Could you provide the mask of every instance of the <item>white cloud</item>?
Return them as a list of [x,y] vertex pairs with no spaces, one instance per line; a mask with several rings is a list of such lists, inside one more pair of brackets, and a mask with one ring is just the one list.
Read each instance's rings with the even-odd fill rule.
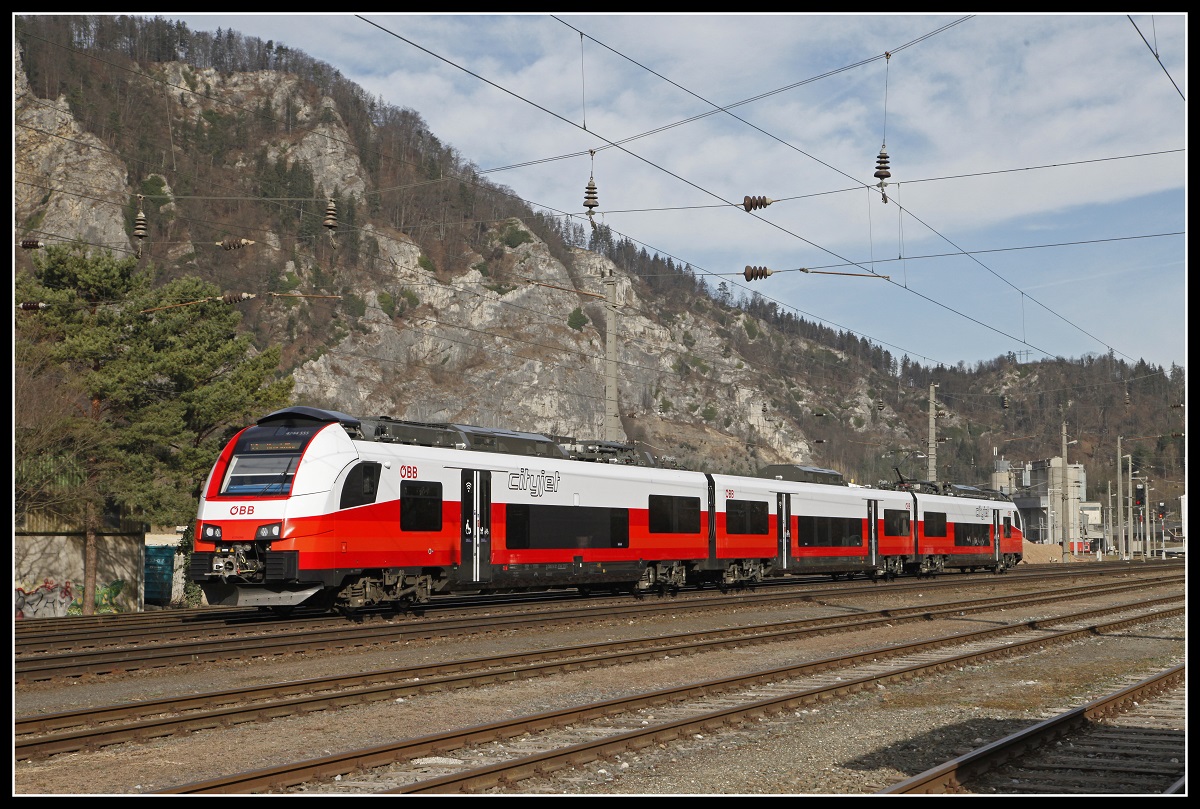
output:
[[[437,137],[484,170],[598,148],[597,154],[494,173],[490,178],[537,204],[580,214],[587,177],[594,171],[604,220],[630,237],[711,272],[738,273],[747,263],[790,268],[953,251],[948,242],[973,250],[1105,239],[1185,230],[1186,152],[1118,161],[1111,158],[1186,147],[1186,15],[1122,15],[980,15],[916,42],[961,17],[949,15],[561,15],[364,15],[408,42],[351,15],[182,16],[196,30],[226,27],[303,50],[393,105],[417,110]],[[877,267],[943,305],[932,305],[894,283],[794,273],[756,282],[751,289],[915,356],[969,363],[1028,347],[1066,357],[1113,348],[1121,355],[1165,365],[1186,363],[1185,238],[1177,237],[881,264]],[[885,130],[893,181],[889,206],[861,191],[828,193],[876,182],[872,175]],[[784,200],[753,218],[737,207],[604,215],[604,211],[738,203],[747,193]],[[609,149],[618,140],[709,112],[711,103],[728,104],[798,84],[730,111],[753,126],[720,113]],[[1106,284],[1101,279],[1141,276],[1153,282]],[[1161,66],[1138,31],[1157,48]]]

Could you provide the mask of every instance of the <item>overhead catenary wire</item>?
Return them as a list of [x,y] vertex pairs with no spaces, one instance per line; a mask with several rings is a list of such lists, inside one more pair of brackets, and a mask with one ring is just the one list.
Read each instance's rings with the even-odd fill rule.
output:
[[193,198],[194,198],[194,197],[193,196]]
[[[561,121],[573,125],[573,123],[547,108],[520,95],[438,54],[411,40],[359,15],[355,15],[365,22],[378,28],[388,34],[458,69],[479,80],[532,106]],[[975,317],[970,316],[929,296],[889,280],[898,287],[918,296],[922,299],[952,313],[957,314],[965,319],[997,334],[1012,339],[1016,339],[1011,335]],[[723,199],[718,195],[660,166],[606,138],[599,136],[612,146],[618,148],[625,153],[654,167],[694,188],[717,198]],[[849,260],[773,222],[756,216],[762,221],[817,248],[830,253],[845,261]],[[1063,322],[1073,326],[1089,337],[1111,349],[1109,345],[1062,316],[1055,313]],[[955,247],[954,243],[916,216],[913,217],[932,232],[937,234]],[[998,278],[1003,278],[976,259],[972,259]],[[1051,352],[1032,346],[1047,356],[1054,356]],[[870,268],[854,262],[850,262],[869,272]],[[1048,305],[1038,302],[1046,311],[1053,311]],[[734,204],[724,199],[725,204]],[[1011,287],[1011,282],[1004,279]],[[1024,345],[1031,345],[1025,341]]]
[[[861,266],[861,263],[855,262],[847,261],[847,264],[852,264],[857,266]],[[952,307],[945,307],[950,311],[957,312],[957,310]],[[915,355],[919,355],[918,352],[907,352]],[[1051,354],[1048,352],[1044,352],[1049,356]],[[1010,337],[1013,335],[1004,335]],[[581,39],[582,37],[582,31],[581,33]],[[895,49],[899,51],[899,48]],[[1003,333],[1002,331],[997,333]],[[1027,345],[1029,343],[1024,343]],[[1088,335],[1091,336],[1093,335]],[[1038,349],[1041,350],[1043,349]]]

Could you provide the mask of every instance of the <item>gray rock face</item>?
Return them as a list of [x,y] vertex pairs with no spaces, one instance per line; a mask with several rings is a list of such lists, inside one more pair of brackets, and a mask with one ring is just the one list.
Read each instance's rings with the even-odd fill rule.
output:
[[[366,305],[351,329],[332,332],[322,353],[293,369],[296,401],[361,415],[474,424],[593,439],[605,437],[607,294],[614,296],[620,440],[638,440],[657,455],[674,455],[694,466],[747,472],[765,463],[813,463],[813,439],[771,401],[818,402],[821,394],[798,379],[782,382],[754,368],[735,350],[731,334],[745,332],[775,350],[783,350],[783,339],[741,311],[706,303],[677,316],[663,317],[661,305],[638,295],[639,285],[603,256],[576,249],[568,270],[536,235],[513,249],[500,241],[504,227],[526,228],[513,219],[493,228],[493,247],[504,252],[508,282],[500,285],[480,272],[481,261],[451,279],[428,270],[420,245],[406,234],[370,221],[359,222],[362,237],[378,246],[372,273],[341,272],[337,282]],[[123,210],[133,193],[125,166],[76,123],[65,100],[38,99],[29,89],[18,50],[14,49],[15,203],[17,222],[32,236],[40,230],[127,252],[138,248],[125,229]],[[193,121],[218,102],[255,108],[265,103],[281,120],[286,112],[298,127],[263,144],[246,144],[241,159],[264,148],[269,158],[300,162],[311,168],[319,193],[361,199],[372,189],[333,100],[325,97],[315,107],[301,102],[296,77],[275,71],[227,75],[168,62],[153,69],[169,85],[203,88],[207,97],[182,92],[168,97],[178,114]],[[277,234],[259,238],[258,249],[279,253],[279,266],[299,279],[309,278],[317,261],[301,248],[285,254]],[[844,420],[869,422],[874,403],[863,382],[858,393],[844,402]],[[278,333],[287,327],[287,310],[263,313]],[[181,243],[167,258],[180,258],[190,247]],[[583,326],[571,317],[577,308],[588,316]],[[793,338],[786,350],[804,348]]]

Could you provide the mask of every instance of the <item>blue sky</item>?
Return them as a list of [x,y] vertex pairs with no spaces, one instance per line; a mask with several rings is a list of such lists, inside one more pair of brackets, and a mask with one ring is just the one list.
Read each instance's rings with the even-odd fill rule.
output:
[[[176,15],[194,30],[229,28],[307,52],[392,106],[416,110],[442,142],[538,209],[581,215],[587,179],[594,177],[598,191],[597,218],[652,251],[689,264],[713,286],[724,280],[736,294],[759,293],[802,317],[852,332],[925,364],[971,364],[1010,352],[1032,359],[1114,351],[1119,358],[1186,367],[1186,15],[626,15],[612,14],[422,15],[222,15]],[[891,174],[885,204],[875,186],[876,156],[886,144]],[[740,205],[747,194],[777,201],[750,214]],[[741,274],[747,264],[778,271],[748,284]]]

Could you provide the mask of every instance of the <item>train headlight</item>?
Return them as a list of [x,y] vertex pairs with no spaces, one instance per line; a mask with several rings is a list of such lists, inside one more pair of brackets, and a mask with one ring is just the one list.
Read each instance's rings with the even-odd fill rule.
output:
[[216,542],[221,540],[222,536],[222,530],[219,525],[209,524],[204,524],[202,531],[202,536],[207,541]]
[[278,522],[259,526],[256,533],[256,540],[275,540],[280,538],[282,533],[282,523]]

